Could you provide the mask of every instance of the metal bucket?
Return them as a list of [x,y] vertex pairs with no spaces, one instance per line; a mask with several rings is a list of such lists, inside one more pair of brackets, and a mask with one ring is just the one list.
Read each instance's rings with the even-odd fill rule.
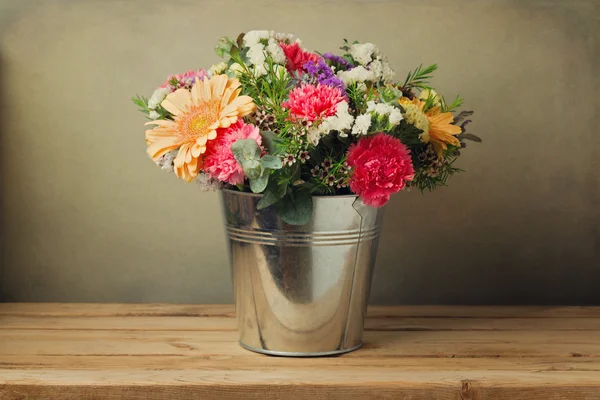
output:
[[355,196],[313,196],[313,217],[308,224],[300,226],[287,225],[277,215],[273,207],[257,211],[260,195],[227,190],[222,190],[222,203],[229,243],[240,343],[244,348],[261,353],[283,356],[323,356],[348,352],[361,347],[364,322],[380,232],[382,209],[366,206]]

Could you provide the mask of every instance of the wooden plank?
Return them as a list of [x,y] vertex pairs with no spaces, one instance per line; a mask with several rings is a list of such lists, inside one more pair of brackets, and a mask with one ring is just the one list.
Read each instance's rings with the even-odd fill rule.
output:
[[368,355],[360,357],[358,353],[345,355],[341,357],[305,358],[267,357],[247,351],[236,355],[227,356],[221,355],[132,355],[120,356],[116,355],[98,356],[74,355],[0,355],[0,369],[15,369],[19,370],[34,369],[115,370],[148,369],[153,371],[162,370],[253,370],[257,371],[284,368],[315,372],[341,368],[361,368],[410,371],[467,371],[474,370],[539,372],[540,371],[600,371],[600,357],[561,357],[551,358],[539,357],[461,358],[388,356],[384,358]]
[[[600,357],[600,342],[597,335],[591,335],[585,331],[449,331],[399,332],[371,331],[365,333],[363,350],[352,354],[386,357],[392,356],[419,357],[569,357],[575,356],[590,357]],[[243,350],[237,344],[237,331],[212,331],[196,332],[174,331],[67,331],[45,330],[0,330],[0,355],[38,354],[43,355],[194,355],[239,355]]]
[[341,369],[322,374],[287,369],[274,371],[208,371],[188,370],[150,372],[146,370],[116,371],[39,370],[19,371],[7,370],[3,379],[11,385],[0,386],[0,394],[7,393],[12,399],[24,394],[32,398],[60,394],[61,398],[100,398],[110,393],[110,397],[124,395],[128,398],[171,399],[217,398],[224,399],[351,399],[378,398],[511,400],[526,399],[565,399],[565,393],[569,394],[569,399],[598,399],[600,387],[597,372],[541,372],[531,373],[503,371],[446,371],[414,372],[370,370],[366,369]]
[[[192,331],[237,331],[237,320],[233,317],[223,317],[219,316],[207,318],[199,317],[170,317],[144,316],[128,317],[102,316],[63,316],[59,317],[51,316],[38,317],[34,316],[0,316],[0,330],[17,329],[72,330],[169,330]],[[372,317],[367,319],[365,329],[375,331],[461,331],[494,330],[498,331],[515,330],[567,331],[576,330],[600,330],[600,318],[536,318],[532,319],[522,318],[448,318]]]
[[251,353],[238,347],[234,309],[229,305],[204,305],[44,304],[0,304],[0,399],[92,399],[119,398],[144,399],[345,399],[439,399],[443,400],[600,399],[600,307],[370,307],[364,349],[339,357],[304,359],[274,358]]
[[[235,317],[234,305],[144,304],[48,303],[0,303],[0,316],[147,316],[156,316],[211,317],[216,316]],[[528,307],[516,306],[500,306],[496,307],[484,306],[369,306],[368,317],[402,317],[467,318],[600,318],[600,307],[565,307],[543,306]]]
[[[16,329],[33,330],[92,330],[96,331],[109,330],[130,330],[134,331],[141,330],[194,331],[237,331],[237,320],[233,317],[159,317],[153,316],[149,317],[143,316],[130,317],[96,316],[92,317],[86,316],[39,317],[31,316],[0,316],[0,330],[12,330]],[[583,319],[587,321],[595,321],[592,319]]]
[[127,304],[79,303],[0,303],[0,316],[118,316],[123,317],[146,316],[179,317],[235,317],[235,310],[233,305],[202,305],[158,304]]

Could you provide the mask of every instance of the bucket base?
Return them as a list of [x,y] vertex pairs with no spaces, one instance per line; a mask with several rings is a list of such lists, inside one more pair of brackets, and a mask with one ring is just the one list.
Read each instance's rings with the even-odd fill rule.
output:
[[267,350],[249,346],[240,341],[239,344],[244,348],[251,351],[272,356],[291,357],[321,357],[338,355],[350,352],[358,349],[363,345],[361,343],[351,348],[331,351],[321,352],[291,352],[279,351]]

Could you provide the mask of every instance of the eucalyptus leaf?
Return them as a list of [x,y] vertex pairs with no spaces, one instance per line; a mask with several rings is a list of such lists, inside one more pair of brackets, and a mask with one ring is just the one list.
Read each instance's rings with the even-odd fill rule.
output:
[[290,190],[287,195],[275,204],[278,215],[283,221],[291,225],[303,225],[308,223],[312,217],[313,203],[311,195],[307,191],[301,190]]
[[272,155],[265,155],[260,159],[260,163],[263,168],[266,169],[270,169],[274,170],[282,168],[282,162],[280,158],[276,156]]
[[234,156],[239,163],[242,164],[244,160],[259,160],[262,151],[254,139],[240,139],[232,144],[231,149]]
[[255,193],[261,193],[266,189],[268,182],[268,174],[264,174],[259,177],[260,178],[254,179],[250,179],[250,189]]
[[216,54],[220,57],[222,57],[229,56],[233,43],[231,40],[225,37],[221,37],[223,38],[220,38],[217,45],[214,50]]
[[244,174],[248,177],[250,181],[260,178],[263,173],[263,169],[261,166],[259,161],[255,160],[243,160],[241,164],[244,171]]

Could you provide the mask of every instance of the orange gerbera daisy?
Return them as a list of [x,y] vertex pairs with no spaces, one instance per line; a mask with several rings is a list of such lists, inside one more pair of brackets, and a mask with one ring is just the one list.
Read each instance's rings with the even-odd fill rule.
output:
[[460,141],[454,136],[461,133],[461,127],[452,124],[453,120],[453,116],[451,112],[441,112],[439,105],[434,107],[424,113],[423,108],[426,103],[414,97],[412,101],[407,98],[403,97],[398,101],[405,111],[404,117],[407,121],[423,131],[421,135],[421,141],[432,144],[438,156],[441,156],[443,150],[447,149],[447,143],[456,146],[460,146]]
[[256,107],[251,97],[247,96],[239,96],[240,90],[240,82],[235,78],[229,78],[225,75],[219,75],[201,80],[197,79],[191,90],[179,89],[168,95],[161,105],[174,116],[173,120],[157,120],[146,123],[158,125],[156,128],[146,131],[147,153],[155,161],[168,152],[178,149],[178,153],[174,160],[174,171],[178,177],[190,182],[196,178],[202,166],[202,154],[206,152],[207,143],[216,138],[218,133],[217,128],[226,128],[235,123],[238,119],[251,113]]

